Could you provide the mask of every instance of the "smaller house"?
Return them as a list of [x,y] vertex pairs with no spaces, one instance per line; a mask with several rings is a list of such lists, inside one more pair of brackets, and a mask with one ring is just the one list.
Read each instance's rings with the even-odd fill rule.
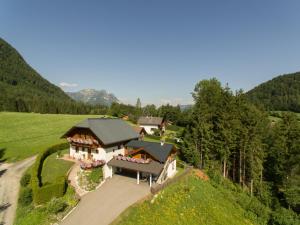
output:
[[129,174],[136,175],[137,179],[137,182],[139,185],[140,179],[145,179],[149,181],[150,187],[152,184],[152,182],[160,183],[164,182],[168,178],[174,176],[176,172],[176,148],[171,144],[160,143],[137,140],[132,140],[125,145],[125,151],[123,156],[119,156],[115,157],[108,162],[108,166],[112,167],[115,172],[123,174]]
[[162,132],[166,131],[165,130],[165,120],[163,118],[159,117],[150,117],[146,116],[148,117],[140,117],[137,122],[140,127],[142,127],[146,130],[147,134],[154,134],[154,130],[158,129],[159,130]]
[[133,126],[133,128],[135,131],[139,136],[139,140],[143,140],[145,135],[147,134],[146,130],[143,128],[145,127]]

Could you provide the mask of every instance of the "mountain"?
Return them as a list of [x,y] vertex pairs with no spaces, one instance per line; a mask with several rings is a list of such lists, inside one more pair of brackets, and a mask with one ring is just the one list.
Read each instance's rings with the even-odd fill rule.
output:
[[115,96],[114,94],[109,93],[105,90],[100,90],[100,91],[93,89],[84,89],[78,92],[67,92],[68,95],[73,99],[77,101],[87,103],[93,105],[102,105],[109,106],[114,102],[119,102],[119,101]]
[[246,93],[246,95],[249,99],[251,101],[256,104],[263,105],[267,110],[284,111],[289,111],[300,112],[300,72],[295,72],[297,73],[286,74],[278,76],[266,82],[259,85],[253,89]]
[[79,104],[73,100],[58,87],[46,80],[41,75],[28,65],[21,55],[9,44],[7,42],[0,38],[0,88],[1,92],[0,97],[0,111],[13,111],[28,112],[51,113],[80,113]]
[[185,105],[179,105],[181,111],[185,111],[190,109],[194,106],[191,104],[187,104]]

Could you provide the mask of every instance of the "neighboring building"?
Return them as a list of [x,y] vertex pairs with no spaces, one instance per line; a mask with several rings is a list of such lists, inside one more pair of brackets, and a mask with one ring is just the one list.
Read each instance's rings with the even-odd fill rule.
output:
[[105,161],[103,168],[104,178],[112,177],[114,172],[121,173],[125,175],[132,174],[136,174],[138,184],[141,178],[149,180],[150,185],[154,182],[161,183],[166,179],[173,176],[176,172],[176,148],[171,144],[157,143],[138,140],[140,135],[129,125],[120,119],[109,119],[99,118],[97,119],[87,119],[79,123],[73,127],[62,136],[70,142],[70,156],[75,159],[90,161]]
[[153,134],[155,129],[157,129],[163,132],[165,131],[165,122],[163,118],[159,117],[140,117],[137,122],[140,127],[144,127],[145,131],[146,129],[147,134]]
[[133,129],[137,132],[139,136],[139,140],[143,140],[145,135],[147,134],[146,130],[143,128],[145,127],[133,126]]
[[[83,121],[79,123],[70,129],[67,133],[63,135],[69,141],[70,145],[70,157],[80,160],[103,160],[106,162],[110,161],[113,157],[119,155],[119,154],[124,155],[125,150],[124,145],[131,140],[136,140],[140,137],[128,124],[120,119],[96,118],[91,118]],[[106,165],[104,165],[103,170],[105,178],[112,176],[112,169]]]

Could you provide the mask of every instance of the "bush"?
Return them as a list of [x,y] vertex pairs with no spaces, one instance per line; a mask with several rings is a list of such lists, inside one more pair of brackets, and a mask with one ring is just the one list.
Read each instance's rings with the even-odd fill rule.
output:
[[269,214],[270,210],[258,200],[254,197],[252,197],[251,200],[246,208],[245,208],[246,210],[251,212],[257,216],[260,222],[260,223],[264,224],[268,224],[267,223],[269,219]]
[[99,168],[94,168],[89,175],[89,180],[94,183],[98,183],[96,184],[100,183],[101,179],[102,181],[103,174],[102,167],[97,167]]
[[61,197],[63,196],[66,189],[66,181],[65,177],[60,178],[54,183],[50,185],[43,186],[42,183],[41,174],[43,166],[44,160],[50,155],[58,151],[69,147],[69,143],[61,143],[63,144],[58,144],[51,147],[47,149],[43,152],[39,154],[33,166],[31,176],[31,185],[33,193],[33,199],[36,204],[38,204],[45,203],[55,197]]
[[30,183],[31,175],[27,173],[23,175],[20,181],[20,183],[22,187],[25,187]]
[[18,201],[20,205],[21,204],[22,206],[26,206],[29,205],[32,201],[32,189],[28,187],[26,187],[22,189],[21,190]]
[[62,198],[54,198],[48,203],[47,207],[47,211],[50,213],[52,213],[56,214],[60,212],[63,212],[66,208],[68,206],[67,203],[66,204]]
[[67,185],[66,183],[66,179],[63,177],[59,178],[58,177],[57,181],[51,184],[43,186],[37,189],[37,190],[34,194],[34,199],[36,203],[41,204],[45,203],[49,201],[53,198],[58,198],[63,196],[66,190]]
[[158,136],[158,138],[161,134],[161,131],[158,129],[152,129],[153,133],[154,136]]
[[167,128],[167,130],[176,131],[174,132],[180,131],[181,128],[179,126],[173,125],[168,125]]
[[299,215],[298,215],[291,210],[289,210],[284,208],[280,208],[275,211],[272,212],[270,222],[269,220],[269,224],[278,225],[295,225],[300,224],[300,220]]

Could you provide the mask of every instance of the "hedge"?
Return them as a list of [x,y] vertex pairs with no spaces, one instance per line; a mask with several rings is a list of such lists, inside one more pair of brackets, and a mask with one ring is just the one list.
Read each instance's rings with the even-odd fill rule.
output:
[[61,143],[63,144],[58,144],[51,147],[40,153],[37,157],[32,169],[31,178],[31,185],[33,193],[33,199],[35,204],[41,204],[45,203],[49,201],[54,197],[58,198],[63,196],[66,190],[67,185],[66,181],[66,177],[61,177],[56,180],[55,183],[50,184],[43,186],[41,176],[41,174],[43,167],[44,160],[50,155],[60,150],[61,150],[65,149],[69,147],[69,143]]

